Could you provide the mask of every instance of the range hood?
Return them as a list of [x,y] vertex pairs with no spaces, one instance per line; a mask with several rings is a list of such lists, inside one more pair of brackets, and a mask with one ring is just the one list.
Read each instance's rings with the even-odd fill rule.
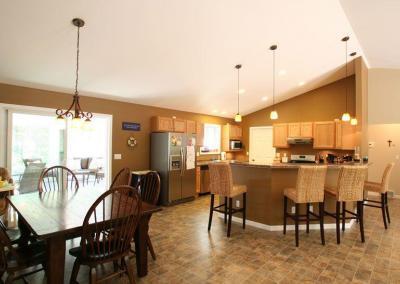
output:
[[311,137],[288,137],[287,140],[288,144],[292,144],[290,145],[297,144],[312,144],[313,142],[313,138]]

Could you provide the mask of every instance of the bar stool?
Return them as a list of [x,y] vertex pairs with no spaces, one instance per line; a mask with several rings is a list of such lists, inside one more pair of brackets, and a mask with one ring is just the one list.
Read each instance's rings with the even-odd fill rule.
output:
[[[238,212],[242,212],[243,216],[243,229],[245,229],[246,209],[246,197],[247,189],[246,185],[234,185],[233,181],[231,168],[229,164],[225,162],[221,162],[217,163],[211,163],[208,165],[209,169],[210,179],[210,186],[211,198],[209,219],[208,228],[209,232],[211,228],[212,219],[214,211],[224,213],[224,221],[226,225],[227,219],[227,215],[229,216],[228,223],[227,237],[230,237],[231,231],[232,215]],[[241,194],[243,195],[243,204],[242,208],[232,208],[233,198]],[[224,197],[224,204],[214,207],[214,199],[215,195],[218,195]],[[226,205],[229,198],[229,206]],[[223,211],[218,208],[224,207]]]
[[[381,183],[366,181],[364,185],[364,189],[367,193],[371,191],[371,192],[380,193],[381,197],[381,201],[374,200],[364,199],[363,205],[366,206],[378,208],[381,208],[384,225],[385,229],[387,229],[387,220],[390,224],[390,218],[388,204],[388,190],[389,182],[392,170],[395,164],[390,162],[386,167],[384,171]],[[369,203],[379,203],[379,205],[374,205]]]
[[[336,199],[336,209],[335,213],[324,212],[328,215],[336,219],[336,226],[337,244],[340,244],[340,220],[342,220],[342,230],[345,231],[345,221],[348,220],[354,219],[358,220],[360,227],[361,241],[365,243],[363,220],[363,189],[367,171],[367,166],[341,166],[339,173],[338,181],[336,187],[325,187],[325,193]],[[346,202],[357,202],[357,212],[346,210]],[[353,215],[350,217],[346,217],[346,213]],[[340,211],[342,203],[342,212]]]
[[[296,188],[288,188],[284,189],[284,224],[283,233],[286,234],[287,217],[289,217],[293,219],[295,223],[295,243],[297,248],[299,245],[299,221],[306,221],[306,230],[309,234],[309,222],[319,220],[320,224],[321,243],[325,246],[324,229],[324,188],[327,169],[327,166],[300,166],[298,172]],[[295,204],[295,214],[291,214],[287,212],[288,199],[292,200]],[[319,203],[319,216],[310,211],[310,203]],[[301,204],[306,204],[306,214],[301,216],[299,210]],[[310,215],[314,216],[314,219],[310,219]]]

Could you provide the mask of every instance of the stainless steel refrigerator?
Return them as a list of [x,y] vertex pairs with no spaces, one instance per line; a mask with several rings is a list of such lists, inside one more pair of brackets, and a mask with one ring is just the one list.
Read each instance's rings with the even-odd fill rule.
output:
[[160,175],[161,183],[160,204],[164,205],[168,205],[194,199],[196,193],[195,184],[196,180],[195,173],[195,165],[193,168],[193,158],[195,147],[196,135],[168,132],[170,133],[151,133],[151,170],[157,171]]

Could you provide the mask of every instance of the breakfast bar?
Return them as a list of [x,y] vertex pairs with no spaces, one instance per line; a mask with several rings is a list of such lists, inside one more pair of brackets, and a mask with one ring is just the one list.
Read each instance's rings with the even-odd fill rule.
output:
[[[296,186],[298,168],[301,164],[276,163],[260,164],[256,164],[249,162],[244,162],[234,161],[229,163],[231,164],[233,179],[235,184],[247,185],[247,220],[254,222],[253,224],[268,230],[278,230],[282,229],[283,221],[283,193],[285,188],[295,188]],[[339,170],[342,164],[327,164],[328,168],[326,179],[326,186],[334,186],[337,181]],[[335,201],[327,198],[325,204],[325,209],[332,212],[335,210]],[[234,199],[234,206],[239,207],[243,204],[240,196]],[[355,163],[346,163],[346,165],[360,165]],[[331,223],[328,218],[326,224],[333,223],[333,218]],[[223,204],[223,199],[219,201]]]

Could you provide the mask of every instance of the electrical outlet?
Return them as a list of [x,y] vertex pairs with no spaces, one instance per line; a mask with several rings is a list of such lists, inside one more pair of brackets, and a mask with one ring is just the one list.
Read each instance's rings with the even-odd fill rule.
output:
[[295,214],[295,206],[292,206],[291,209],[291,213],[294,214]]
[[240,200],[236,200],[236,207],[239,208],[240,206]]
[[114,160],[121,160],[122,158],[122,154],[114,154]]

